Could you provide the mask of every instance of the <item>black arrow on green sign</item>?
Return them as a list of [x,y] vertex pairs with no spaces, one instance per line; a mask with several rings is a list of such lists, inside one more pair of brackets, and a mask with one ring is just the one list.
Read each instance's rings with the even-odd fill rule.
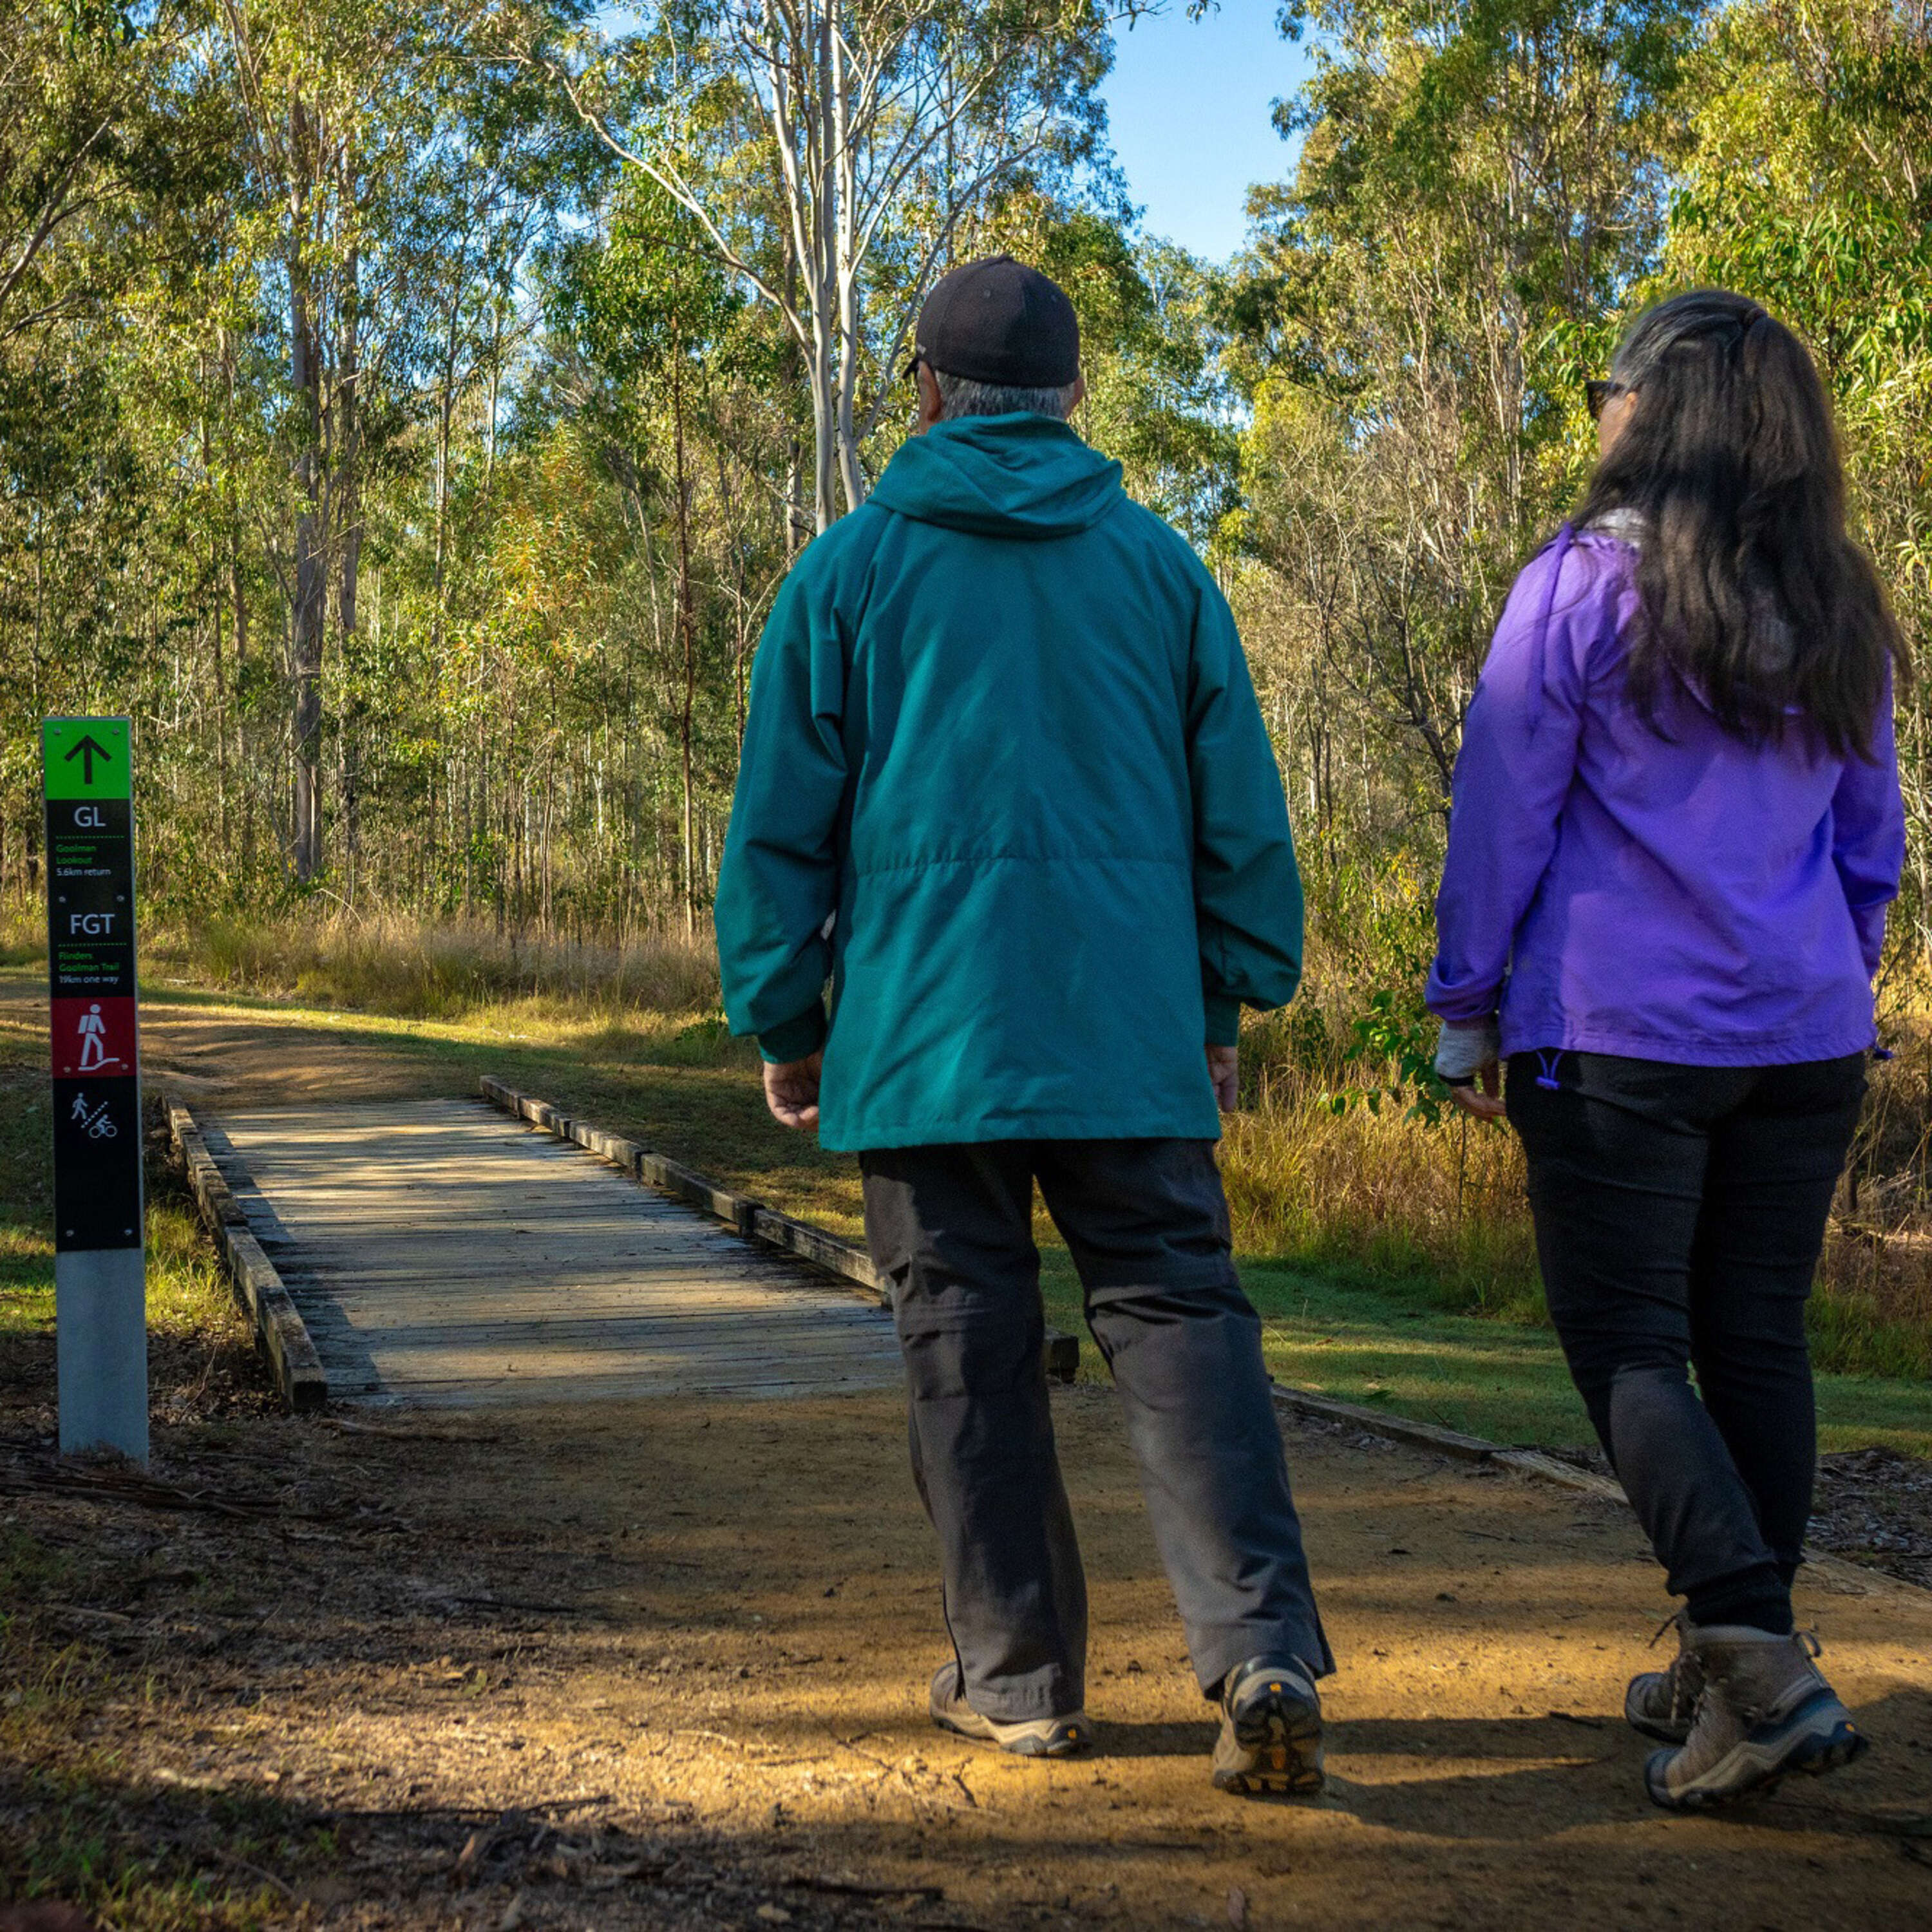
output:
[[77,756],[83,758],[83,784],[92,784],[94,760],[97,757],[106,762],[112,762],[112,754],[92,737],[91,734],[86,736],[65,754],[64,762],[71,762]]

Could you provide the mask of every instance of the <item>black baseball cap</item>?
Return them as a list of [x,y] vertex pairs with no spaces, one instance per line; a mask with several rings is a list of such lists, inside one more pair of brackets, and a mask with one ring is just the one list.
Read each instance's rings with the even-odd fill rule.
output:
[[962,380],[1015,388],[1047,388],[1070,386],[1079,375],[1078,326],[1073,308],[1065,292],[1048,277],[1004,253],[953,268],[935,284],[919,314],[913,361]]

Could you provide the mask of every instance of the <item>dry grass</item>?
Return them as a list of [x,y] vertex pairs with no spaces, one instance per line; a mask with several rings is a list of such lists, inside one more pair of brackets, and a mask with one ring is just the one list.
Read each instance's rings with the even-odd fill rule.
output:
[[38,900],[19,896],[0,896],[0,965],[20,964],[45,957],[46,939],[46,911]]
[[1886,1015],[1881,1029],[1894,1056],[1873,1065],[1870,1094],[1827,1242],[1812,1312],[1814,1340],[1822,1357],[1851,1372],[1932,1377],[1932,1012],[1918,1002]]
[[[1512,1132],[1449,1116],[1437,1125],[1408,1116],[1414,1090],[1400,1088],[1398,1068],[1341,1060],[1328,1047],[1336,1030],[1308,1021],[1256,1028],[1256,1104],[1228,1122],[1222,1156],[1238,1244],[1245,1253],[1403,1288],[1437,1306],[1521,1321],[1546,1320],[1519,1144]],[[1818,1366],[1840,1372],[1918,1378],[1932,1376],[1932,1015],[1915,1012],[1887,1022],[1897,1057],[1874,1065],[1870,1103],[1831,1222],[1809,1318]],[[1364,1090],[1381,1095],[1378,1112],[1358,1097]]]
[[340,910],[267,920],[218,916],[169,921],[146,934],[146,955],[204,984],[422,1018],[457,1019],[488,1007],[527,1006],[608,1013],[706,1014],[716,1010],[719,995],[714,943],[708,928],[689,936],[673,928],[617,943],[535,937],[480,921],[432,921],[392,913],[362,914]]
[[[1406,985],[1420,936],[1403,931],[1375,934],[1374,958],[1325,947],[1293,1009],[1249,1027],[1244,1041],[1253,1106],[1228,1123],[1223,1159],[1238,1243],[1244,1256],[1312,1268],[1448,1310],[1536,1322],[1544,1318],[1518,1144],[1507,1131],[1452,1119],[1438,1124],[1408,1117],[1413,1093],[1377,1045],[1392,1028],[1412,1048],[1433,1031],[1419,1015],[1385,1022],[1365,1048],[1358,1025],[1383,970]],[[520,1025],[634,1027],[643,1018],[722,1034],[712,936],[670,928],[620,944],[532,937],[492,926],[335,910],[267,919],[214,916],[151,922],[146,936],[148,968],[206,985],[412,1018]],[[1872,1099],[1822,1262],[1811,1324],[1820,1366],[1847,1372],[1922,1378],[1932,1374],[1932,1005],[1917,1001],[1890,1012],[1885,1028],[1898,1054],[1874,1068]],[[18,901],[0,907],[0,961],[32,958],[42,949],[40,908]]]
[[1256,1105],[1226,1121],[1222,1159],[1238,1248],[1249,1256],[1409,1283],[1438,1306],[1516,1319],[1542,1319],[1541,1298],[1523,1190],[1522,1154],[1512,1133],[1462,1120],[1436,1126],[1407,1119],[1396,1103],[1373,1112],[1359,1103],[1337,1114],[1318,1082],[1294,1075],[1268,1080]]

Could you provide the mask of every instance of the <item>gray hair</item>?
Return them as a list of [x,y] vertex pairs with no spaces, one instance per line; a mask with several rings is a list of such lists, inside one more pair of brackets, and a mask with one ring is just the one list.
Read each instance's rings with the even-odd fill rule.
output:
[[1076,406],[1078,381],[1063,386],[1042,388],[1008,387],[960,378],[932,369],[940,400],[939,420],[1023,412],[1038,413],[1065,420]]

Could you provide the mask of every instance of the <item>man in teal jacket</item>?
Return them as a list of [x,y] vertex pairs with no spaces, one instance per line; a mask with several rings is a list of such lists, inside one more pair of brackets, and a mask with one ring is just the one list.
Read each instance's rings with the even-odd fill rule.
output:
[[1064,420],[1083,394],[1072,306],[1047,278],[1000,256],[943,278],[921,312],[916,362],[922,431],[897,452],[866,503],[813,542],[781,590],[760,649],[716,910],[725,1003],[734,1031],[758,1035],[774,1114],[862,1157],[868,1241],[890,1289],[909,1378],[914,1475],[940,1540],[952,1658],[932,1682],[934,1720],[1021,1753],[1058,1756],[1083,1747],[1086,1598],[1047,1405],[1032,1201],[1035,1180],[1079,1268],[1094,1335],[1114,1373],[1201,1687],[1223,1708],[1214,1779],[1227,1790],[1314,1790],[1322,1779],[1317,1676],[1333,1667],[1309,1581],[1252,1311],[1238,1284],[1213,1142],[1234,1094],[1239,1008],[1285,1004],[1299,978],[1302,904],[1282,789],[1230,612],[1188,544],[1122,491],[1119,466],[1087,446]]

